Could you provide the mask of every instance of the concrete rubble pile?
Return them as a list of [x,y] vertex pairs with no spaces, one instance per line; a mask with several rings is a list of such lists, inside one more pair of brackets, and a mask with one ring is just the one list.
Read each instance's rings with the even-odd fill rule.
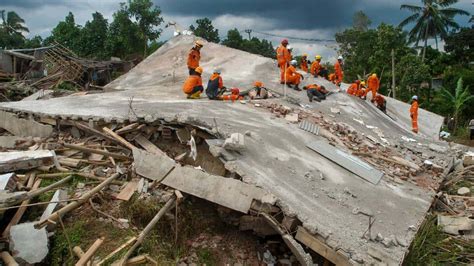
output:
[[[159,190],[170,195],[165,201],[178,200],[180,196],[201,198],[227,210],[221,214],[242,230],[251,230],[260,235],[278,235],[301,265],[329,262],[337,265],[364,264],[401,264],[415,235],[434,201],[438,201],[437,191],[452,169],[451,158],[459,158],[465,151],[465,147],[450,145],[436,140],[443,118],[420,109],[420,135],[411,134],[407,104],[389,98],[386,115],[371,104],[339,92],[339,88],[325,80],[307,75],[304,81],[323,85],[333,94],[320,103],[308,103],[305,93],[290,91],[279,84],[278,73],[274,60],[206,42],[202,51],[203,77],[211,74],[212,69],[220,67],[226,86],[244,88],[250,86],[257,79],[281,98],[232,102],[185,99],[180,88],[187,75],[185,56],[195,40],[193,36],[176,36],[129,72],[106,86],[108,93],[50,99],[39,105],[29,101],[1,104],[0,108],[10,120],[21,122],[22,128],[0,121],[5,129],[22,140],[4,139],[12,148],[12,140],[25,150],[33,147],[54,151],[56,164],[38,166],[57,176],[79,175],[100,182],[109,182],[107,192],[126,201],[137,189],[142,196]],[[182,146],[188,144],[186,152],[171,154],[156,147],[157,136],[164,139],[173,136],[174,131]],[[19,135],[25,130],[47,132],[45,128],[34,123],[59,128],[54,139],[42,136],[42,140]],[[205,146],[222,168],[217,172],[208,170],[200,144]],[[23,184],[31,178],[30,169],[15,174]],[[263,251],[261,258],[269,264],[281,258]],[[35,224],[50,225],[60,217],[52,216]],[[470,199],[456,198],[469,206]],[[240,213],[236,220],[228,211]],[[459,192],[466,198],[469,192],[464,189]],[[137,239],[146,237],[146,227]],[[34,178],[48,176],[39,172]]]

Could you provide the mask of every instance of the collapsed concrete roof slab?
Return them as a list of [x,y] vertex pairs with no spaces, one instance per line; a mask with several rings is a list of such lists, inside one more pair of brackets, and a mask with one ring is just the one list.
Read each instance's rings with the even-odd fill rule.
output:
[[[43,101],[41,105],[32,105],[28,102],[0,103],[0,109],[16,112],[25,112],[37,115],[77,119],[131,120],[135,121],[137,117],[149,122],[157,120],[182,123],[197,126],[222,135],[251,132],[245,139],[246,149],[235,156],[235,160],[226,164],[226,168],[239,174],[246,183],[255,185],[276,196],[279,204],[287,215],[295,215],[311,233],[320,235],[329,247],[345,253],[349,258],[367,263],[376,261],[369,255],[368,250],[385,250],[394,261],[401,262],[408,247],[396,246],[386,248],[381,243],[368,240],[362,237],[368,228],[368,217],[353,210],[362,210],[372,213],[375,219],[371,234],[393,235],[411,242],[416,232],[408,229],[419,226],[431,204],[434,193],[408,182],[397,184],[383,177],[377,185],[368,183],[352,173],[306,147],[307,143],[313,141],[325,141],[326,139],[300,129],[297,124],[291,124],[283,118],[276,118],[266,110],[247,104],[203,100],[186,100],[180,88],[187,74],[186,57],[193,41],[193,36],[179,36],[171,40],[131,71],[108,85],[109,93],[50,99]],[[439,116],[428,112],[427,118],[431,124],[423,124],[420,114],[421,134],[416,136],[410,133],[410,124],[402,119],[403,114],[390,113],[396,120],[389,118],[369,103],[343,93],[335,93],[320,103],[308,103],[305,93],[286,90],[287,95],[302,102],[308,111],[324,114],[326,118],[350,125],[363,135],[377,135],[382,143],[382,137],[393,145],[400,141],[401,135],[416,139],[420,149],[430,143],[436,127],[440,126]],[[214,67],[222,69],[225,86],[247,88],[256,80],[262,80],[267,87],[282,94],[284,90],[278,81],[279,73],[274,60],[207,42],[202,51],[202,65],[205,70],[203,77],[205,81]],[[326,81],[307,76],[304,81],[326,85],[329,90],[336,91],[336,87]],[[330,108],[337,106],[341,109],[340,114],[332,114]],[[319,172],[326,178],[307,178]],[[280,99],[268,100],[279,104],[289,104]]]

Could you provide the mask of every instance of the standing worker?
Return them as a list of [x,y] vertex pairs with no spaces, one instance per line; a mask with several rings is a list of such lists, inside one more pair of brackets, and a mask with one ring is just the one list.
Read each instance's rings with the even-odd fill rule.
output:
[[308,67],[307,54],[303,54],[301,60],[300,67],[304,72],[308,72]]
[[321,67],[320,63],[321,61],[321,57],[320,55],[316,55],[315,57],[315,61],[311,64],[310,73],[315,77],[316,77],[320,75]]
[[410,115],[412,122],[412,130],[414,133],[418,133],[418,124],[417,120],[418,116],[418,98],[415,94],[412,98],[412,102],[410,110]]
[[204,88],[203,88],[201,75],[203,71],[203,69],[199,66],[194,69],[194,73],[189,76],[183,85],[183,92],[188,95],[187,96],[188,99],[199,99],[202,92],[203,92]]
[[291,55],[287,48],[288,44],[288,41],[289,40],[286,39],[282,40],[281,44],[277,49],[277,58],[278,66],[280,69],[280,83],[283,84],[285,83],[285,72],[287,67],[288,69],[291,59]]
[[364,96],[365,98],[369,91],[372,92],[372,97],[371,102],[374,102],[379,88],[380,82],[377,76],[377,74],[373,73],[367,80],[368,85],[368,89],[367,89],[365,94]]
[[215,69],[208,82],[208,84],[206,90],[206,95],[207,95],[209,99],[213,100],[218,99],[218,96],[221,96],[226,90],[226,89],[223,84],[223,81],[221,75],[221,71],[217,69]]
[[[299,89],[300,80],[303,79],[304,79],[304,77],[296,71],[297,61],[292,59],[291,64],[286,70],[285,76],[286,80],[288,86],[294,89],[294,90],[301,91],[300,87]],[[294,87],[290,86],[292,85],[296,85]]]
[[334,66],[336,78],[336,82],[335,84],[339,87],[343,80],[343,57],[341,56],[339,56]]
[[189,75],[193,75],[195,71],[196,68],[199,67],[200,59],[200,50],[203,46],[202,41],[201,43],[198,39],[195,43],[194,47],[191,48],[189,53],[188,56],[187,64],[189,71]]

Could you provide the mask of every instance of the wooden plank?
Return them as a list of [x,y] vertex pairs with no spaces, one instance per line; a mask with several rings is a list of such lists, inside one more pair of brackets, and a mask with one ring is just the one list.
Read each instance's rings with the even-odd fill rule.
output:
[[110,129],[106,127],[103,127],[103,131],[105,132],[115,139],[121,144],[131,150],[132,150],[137,147],[135,147],[135,146],[126,140],[122,137],[120,136]]
[[125,186],[116,197],[116,199],[127,201],[129,200],[136,190],[137,188],[138,182],[136,181],[129,181]]
[[118,159],[121,159],[126,160],[130,158],[126,156],[121,154],[109,152],[103,150],[93,149],[78,145],[64,143],[64,147],[68,148],[73,149],[79,150],[87,153],[91,153],[100,154]]
[[319,240],[308,232],[308,231],[301,226],[299,226],[295,238],[299,241],[304,244],[323,257],[330,261],[336,265],[352,265],[347,258],[341,254],[337,252],[331,248],[326,244]]
[[138,134],[134,139],[137,143],[147,151],[151,153],[157,154],[160,155],[166,155],[166,153],[165,153],[154,144],[151,142],[141,134]]

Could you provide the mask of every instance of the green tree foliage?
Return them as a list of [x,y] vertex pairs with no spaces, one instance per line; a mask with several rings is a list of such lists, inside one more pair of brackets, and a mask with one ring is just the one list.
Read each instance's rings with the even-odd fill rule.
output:
[[355,30],[362,31],[366,31],[368,30],[370,25],[371,25],[371,21],[367,15],[362,11],[357,11],[353,16],[353,27]]
[[143,53],[145,57],[147,54],[148,41],[153,41],[159,38],[162,30],[157,28],[163,21],[160,8],[155,6],[151,0],[128,0],[128,6],[126,5],[123,6],[130,16],[130,17],[134,19],[136,24],[138,27],[142,40],[143,40],[142,45],[144,49]]
[[4,10],[0,10],[0,17],[2,20],[0,27],[0,48],[20,48],[24,44],[25,38],[22,34],[29,32],[28,28],[24,24],[25,22],[16,12],[12,11],[7,12]]
[[222,41],[222,44],[227,46],[233,48],[241,50],[271,58],[275,58],[275,51],[273,47],[272,43],[264,39],[261,40],[255,37],[249,40],[243,39],[240,33],[237,29],[233,29],[228,31],[226,39]]
[[423,99],[430,99],[430,92],[428,88],[420,89],[420,85],[424,82],[431,82],[431,77],[430,72],[428,66],[422,62],[420,58],[414,54],[405,54],[396,65],[396,74],[398,78],[398,84],[397,86],[402,89],[397,90],[397,96],[403,101],[407,102],[411,99],[412,95],[419,95]]
[[57,26],[52,30],[52,35],[45,39],[45,44],[50,44],[55,41],[67,47],[73,51],[77,53],[80,49],[81,43],[80,44],[81,36],[81,27],[75,23],[75,19],[73,13],[69,12],[64,21],[59,22]]
[[220,41],[218,30],[213,27],[212,22],[209,18],[203,18],[201,19],[197,19],[196,21],[197,27],[194,27],[194,25],[190,25],[189,30],[191,30],[196,36],[201,37],[205,39],[210,42],[219,43]]
[[441,94],[447,103],[451,106],[452,116],[454,119],[454,133],[456,133],[457,125],[461,111],[465,108],[467,103],[474,99],[474,95],[471,94],[468,86],[463,87],[463,81],[460,77],[455,88],[454,94],[448,90],[444,88],[441,89]]
[[463,28],[458,32],[454,33],[450,35],[445,38],[445,51],[451,54],[455,58],[457,59],[460,64],[467,66],[470,62],[474,61],[474,28]]
[[43,46],[43,40],[41,36],[37,35],[35,35],[35,36],[29,39],[26,39],[23,45],[23,48],[30,48],[30,49],[34,48],[38,48]]
[[78,45],[79,55],[84,57],[98,59],[103,59],[107,58],[108,53],[106,49],[107,34],[108,28],[108,23],[101,13],[97,12],[92,14],[92,21],[87,21],[81,31],[80,37],[80,41],[82,45]]
[[424,60],[428,39],[434,38],[436,42],[436,47],[438,47],[438,38],[444,39],[448,35],[449,29],[458,29],[459,25],[455,22],[454,17],[457,15],[469,15],[469,13],[463,10],[451,7],[450,6],[458,2],[458,0],[422,0],[423,6],[409,5],[405,4],[401,5],[401,9],[407,10],[414,13],[401,22],[399,26],[404,27],[414,22],[415,24],[409,33],[409,40],[416,43],[417,47],[420,41],[424,41],[422,60]]
[[143,39],[139,31],[138,26],[130,18],[126,9],[124,5],[122,5],[120,10],[116,11],[113,15],[113,21],[110,25],[106,44],[106,48],[110,54],[122,58],[126,58],[129,56],[144,52],[142,47]]

